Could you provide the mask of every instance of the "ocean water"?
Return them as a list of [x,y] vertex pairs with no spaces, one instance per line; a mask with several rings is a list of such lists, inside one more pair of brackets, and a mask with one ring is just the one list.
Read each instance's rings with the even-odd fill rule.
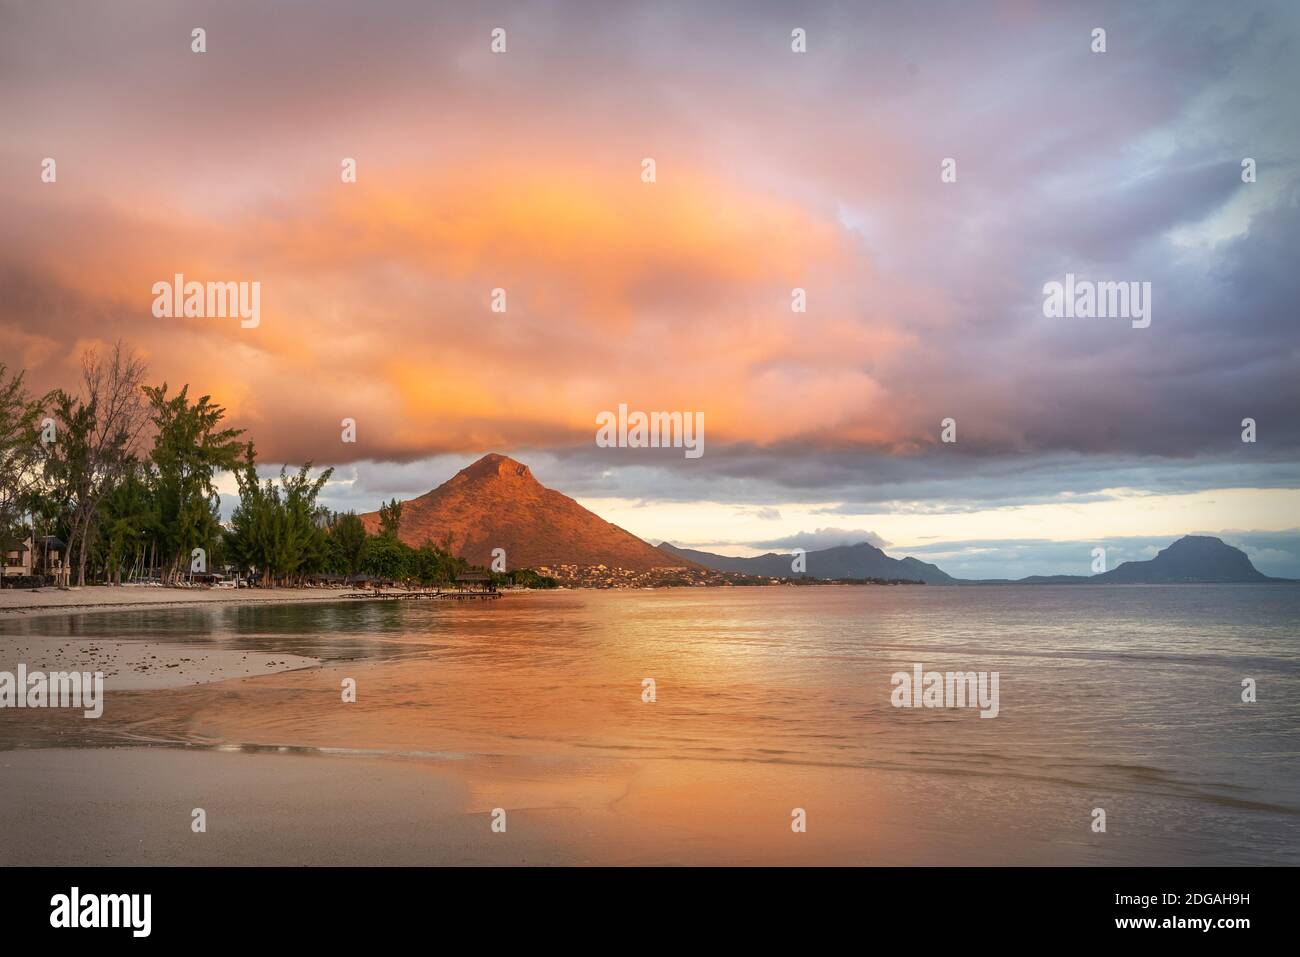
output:
[[[1094,803],[1124,809],[1143,854],[1067,858],[1138,863],[1231,863],[1300,863],[1300,587],[1265,585],[1188,586],[804,587],[511,594],[495,602],[406,602],[121,611],[0,623],[0,650],[22,635],[184,641],[211,648],[261,650],[318,657],[326,667],[194,688],[112,695],[101,721],[0,722],[0,748],[139,744],[316,749],[441,761],[469,755],[546,759],[733,762],[809,780],[815,772],[836,771],[837,800],[851,800],[842,771],[903,782],[943,779],[948,796],[932,825],[977,830],[982,806],[1013,807],[1022,796],[1050,793],[1055,798],[1025,815],[1050,845],[1060,828],[1053,816],[1087,814]],[[927,671],[998,672],[998,717],[982,719],[976,709],[893,707],[891,675],[920,665]],[[358,701],[343,706],[338,689],[345,676],[357,680]],[[1257,701],[1242,702],[1242,680],[1254,679]],[[654,679],[654,702],[642,700],[646,679]],[[963,788],[981,797],[964,811]]]

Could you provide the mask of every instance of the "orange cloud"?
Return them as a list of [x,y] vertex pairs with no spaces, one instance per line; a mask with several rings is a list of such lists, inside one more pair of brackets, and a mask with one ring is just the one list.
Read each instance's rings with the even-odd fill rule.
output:
[[[188,218],[165,202],[131,213],[101,208],[88,218],[53,217],[41,226],[68,256],[29,256],[27,268],[81,304],[65,320],[74,327],[93,309],[105,313],[99,337],[124,336],[150,355],[153,376],[213,393],[258,440],[268,460],[340,461],[358,457],[415,457],[437,451],[591,440],[595,413],[626,401],[635,408],[704,411],[712,440],[766,442],[832,430],[870,413],[878,425],[853,434],[874,443],[887,441],[886,395],[867,367],[907,348],[912,338],[889,318],[886,290],[840,225],[787,201],[691,169],[662,170],[659,183],[641,183],[635,165],[620,175],[536,161],[519,167],[497,163],[450,170],[373,172],[362,182],[319,190],[268,212],[224,219]],[[233,319],[156,319],[149,312],[151,283],[179,272],[187,278],[260,281],[263,323],[246,331]],[[340,445],[338,423],[345,415],[364,423],[357,446]],[[794,286],[810,288],[808,313],[792,313],[789,297]],[[491,290],[506,289],[507,313],[489,311]],[[51,330],[51,341],[70,341],[66,328]]]

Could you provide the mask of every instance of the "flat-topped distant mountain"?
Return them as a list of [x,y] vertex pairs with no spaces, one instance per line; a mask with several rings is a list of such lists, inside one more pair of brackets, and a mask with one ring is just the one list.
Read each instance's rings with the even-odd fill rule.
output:
[[1244,552],[1213,536],[1184,536],[1162,550],[1151,560],[1126,562],[1109,571],[1091,576],[1061,575],[1028,577],[1015,582],[1026,584],[1139,584],[1285,582],[1290,580],[1269,577],[1258,571]]
[[[494,548],[504,548],[508,569],[564,565],[605,566],[640,571],[691,564],[672,559],[639,538],[587,510],[572,499],[537,482],[527,466],[495,452],[481,458],[432,491],[403,503],[398,538],[416,548],[428,541],[440,547],[450,535],[452,552],[473,564],[489,567]],[[360,516],[369,533],[379,530],[379,513],[373,512]]]
[[[811,578],[826,579],[901,579],[924,582],[928,584],[956,584],[957,581],[934,565],[910,557],[899,559],[891,558],[878,548],[865,542],[854,544],[806,552],[806,575]],[[792,571],[793,555],[773,553],[747,558],[739,558],[677,547],[665,542],[659,546],[661,551],[675,558],[690,561],[714,570],[766,577],[790,578],[799,576]]]
[[[806,554],[806,575],[820,579],[857,579],[870,578],[919,580],[929,584],[1145,584],[1286,582],[1290,579],[1271,578],[1256,570],[1245,553],[1213,536],[1183,536],[1149,560],[1125,562],[1109,572],[1093,575],[1037,575],[1019,579],[971,580],[955,579],[934,565],[909,557],[894,559],[868,543],[811,551]],[[791,571],[792,555],[773,553],[747,558],[739,558],[677,547],[665,542],[658,548],[673,557],[695,563],[714,570],[780,578],[798,577]]]

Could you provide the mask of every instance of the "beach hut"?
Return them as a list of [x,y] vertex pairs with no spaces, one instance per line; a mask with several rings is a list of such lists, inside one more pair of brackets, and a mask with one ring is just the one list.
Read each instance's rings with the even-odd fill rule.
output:
[[26,578],[32,574],[32,543],[30,538],[18,543],[16,547],[5,552],[3,565],[0,569],[0,577],[4,578],[19,577]]
[[483,572],[469,571],[456,576],[456,585],[459,590],[477,592],[492,593],[496,592],[496,586],[490,574]]

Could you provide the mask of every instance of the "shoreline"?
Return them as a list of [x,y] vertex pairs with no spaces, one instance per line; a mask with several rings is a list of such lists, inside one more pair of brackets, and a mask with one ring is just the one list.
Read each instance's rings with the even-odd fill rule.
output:
[[[396,599],[406,589],[386,589],[379,593],[356,597],[356,590],[297,588],[252,589],[188,589],[93,585],[65,590],[49,587],[35,591],[27,589],[0,589],[0,627],[6,622],[45,616],[119,610],[148,610],[213,605],[224,606],[270,604],[297,604],[388,601]],[[784,583],[747,586],[675,586],[612,588],[561,587],[554,589],[504,588],[495,594],[561,595],[576,592],[623,592],[631,594],[646,591],[708,591],[753,588],[763,590],[811,587],[831,589],[873,587],[841,582],[823,582],[813,586],[795,586]],[[1287,580],[1276,579],[1270,582],[1251,582],[1131,584],[1118,585],[1107,583],[1095,587],[1144,588],[1296,584]],[[1075,583],[1025,583],[1008,581],[1004,582],[960,582],[950,585],[924,586],[931,590],[989,585],[1041,588],[1060,587],[1073,588]]]
[[388,589],[384,594],[360,598],[348,598],[344,595],[356,593],[340,589],[183,589],[122,586],[88,586],[65,590],[46,588],[39,590],[0,589],[0,622],[44,616],[124,609],[140,610],[207,605],[300,604],[322,602],[354,602],[386,600],[384,595],[396,592]]
[[0,671],[22,663],[34,671],[66,671],[103,674],[105,690],[112,693],[168,690],[321,667],[320,658],[249,648],[213,648],[179,640],[168,641],[145,638],[67,637],[5,631],[5,623],[98,612],[146,611],[172,608],[310,603],[334,601],[371,601],[380,599],[343,599],[340,591],[269,590],[257,595],[253,589],[226,591],[94,586],[82,589],[0,590]]

